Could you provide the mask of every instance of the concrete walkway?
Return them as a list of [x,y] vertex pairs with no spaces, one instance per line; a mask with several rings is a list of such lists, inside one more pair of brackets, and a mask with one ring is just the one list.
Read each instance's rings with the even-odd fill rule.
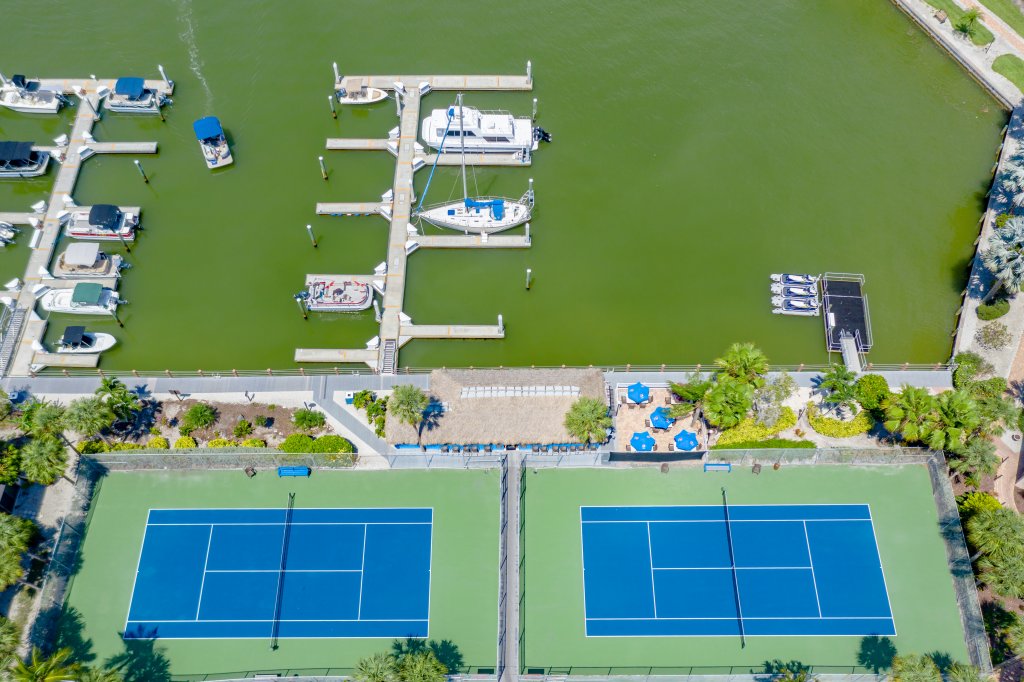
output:
[[995,479],[995,495],[1005,507],[1020,512],[1016,500],[1016,486],[1021,458],[1021,443],[1010,440],[1009,436],[993,439],[996,445],[996,451],[1001,460]]

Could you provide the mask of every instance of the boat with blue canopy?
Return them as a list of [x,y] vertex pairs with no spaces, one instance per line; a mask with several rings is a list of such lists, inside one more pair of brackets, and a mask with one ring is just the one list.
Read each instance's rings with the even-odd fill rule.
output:
[[208,168],[213,169],[233,164],[233,160],[225,134],[218,118],[213,116],[208,116],[194,121],[193,128],[202,151]]
[[157,89],[145,87],[145,79],[138,77],[122,77],[115,82],[114,89],[106,98],[105,106],[108,110],[123,113],[158,114],[160,108],[168,101]]
[[0,144],[0,178],[24,178],[41,176],[46,173],[50,158],[49,152],[33,150],[33,142],[3,141]]

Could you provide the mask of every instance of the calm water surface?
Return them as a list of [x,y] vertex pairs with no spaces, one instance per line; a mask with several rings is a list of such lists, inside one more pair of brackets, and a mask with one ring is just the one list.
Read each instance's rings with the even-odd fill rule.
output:
[[[524,2],[482,5],[468,2],[193,2],[189,0],[90,3],[8,0],[6,15],[18,17],[19,44],[46,48],[4,54],[2,71],[52,76],[155,75],[158,62],[178,84],[167,122],[108,114],[95,130],[98,140],[158,140],[161,153],[142,160],[153,182],[144,186],[128,158],[92,158],[79,181],[76,200],[143,206],[144,233],[129,259],[135,265],[123,278],[125,330],[101,319],[88,324],[116,332],[122,343],[104,358],[105,368],[206,369],[289,367],[295,347],[360,347],[377,332],[372,313],[301,318],[292,298],[307,272],[368,273],[385,256],[387,223],[380,218],[317,218],[316,201],[373,201],[390,186],[394,159],[386,153],[330,152],[330,181],[321,181],[316,160],[328,136],[384,136],[396,123],[393,102],[328,116],[332,60],[345,72],[520,73],[532,58],[537,87],[533,94],[467,94],[466,104],[528,113],[533,95],[540,100],[539,122],[556,135],[529,169],[479,169],[470,179],[482,191],[519,195],[533,176],[538,197],[532,250],[509,252],[419,252],[410,258],[406,310],[417,323],[493,323],[502,312],[509,336],[503,341],[411,343],[401,353],[403,366],[707,362],[732,340],[755,340],[779,364],[825,361],[821,320],[773,316],[769,308],[768,273],[841,271],[865,273],[875,333],[874,362],[932,362],[947,359],[952,328],[1005,112],[886,0],[653,2],[624,4]],[[206,171],[190,129],[194,118],[218,114],[233,141],[236,166],[214,174]],[[1,136],[46,141],[67,130],[70,117],[34,118],[0,111]],[[52,176],[36,182],[0,182],[0,210],[22,210],[47,194]],[[27,253],[24,244],[0,254],[0,279],[22,274]],[[439,170],[430,193],[436,201],[456,190],[457,172]],[[423,109],[447,106],[454,95],[440,92],[426,97]],[[321,245],[313,251],[303,229],[312,222]],[[52,39],[62,25],[82,40]],[[71,321],[54,316],[50,340]],[[532,291],[523,289],[526,267],[535,275]]]

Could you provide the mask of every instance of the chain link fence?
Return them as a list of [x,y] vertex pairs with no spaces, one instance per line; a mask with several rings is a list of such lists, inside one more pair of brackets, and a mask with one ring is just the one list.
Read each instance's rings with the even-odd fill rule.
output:
[[91,454],[82,458],[111,471],[150,470],[204,470],[243,469],[251,466],[256,469],[271,469],[280,466],[307,466],[313,469],[344,469],[354,466],[357,456],[351,453],[331,454],[316,453],[300,454],[283,453],[275,449],[198,448],[183,450],[130,450]]
[[728,463],[738,466],[751,466],[755,464],[770,465],[777,463],[787,465],[839,464],[846,465],[883,465],[926,464],[935,456],[935,452],[922,448],[823,448],[811,449],[793,448],[772,449],[712,450],[707,453],[706,461],[712,463]]
[[[384,455],[390,466],[397,469],[422,468],[459,468],[468,469],[500,467],[510,452],[500,451],[476,454],[468,453],[444,453],[433,451],[402,450]],[[516,451],[523,467],[596,467],[608,463],[608,452],[590,451],[559,453],[539,453]]]

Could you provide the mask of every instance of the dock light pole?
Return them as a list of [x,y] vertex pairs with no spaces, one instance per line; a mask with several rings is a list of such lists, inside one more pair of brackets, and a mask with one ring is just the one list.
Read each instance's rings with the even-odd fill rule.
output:
[[335,82],[336,86],[341,80],[339,69],[337,62],[333,62],[332,66],[334,75]]
[[537,98],[533,98],[532,105],[532,119],[535,120],[537,116],[538,104],[538,100]]
[[120,328],[124,328],[124,324],[123,323],[118,316],[116,308],[115,307],[112,311],[112,315],[115,321],[116,321]]
[[301,292],[294,295],[294,297],[301,312],[304,320],[308,320],[308,316],[306,307],[304,305],[304,300],[306,292]]
[[525,287],[528,292],[531,287],[532,269],[527,267],[526,272],[526,283]]
[[337,119],[337,114],[334,101],[334,96],[329,94],[328,98],[331,114],[333,119]]
[[328,175],[323,156],[319,156],[318,159],[320,169],[323,181],[328,181]]
[[318,248],[318,244],[313,231],[311,224],[307,224],[306,229],[311,241],[314,248]]
[[134,163],[137,168],[143,179],[145,184],[149,184],[149,179],[143,168],[140,161],[135,158]]

